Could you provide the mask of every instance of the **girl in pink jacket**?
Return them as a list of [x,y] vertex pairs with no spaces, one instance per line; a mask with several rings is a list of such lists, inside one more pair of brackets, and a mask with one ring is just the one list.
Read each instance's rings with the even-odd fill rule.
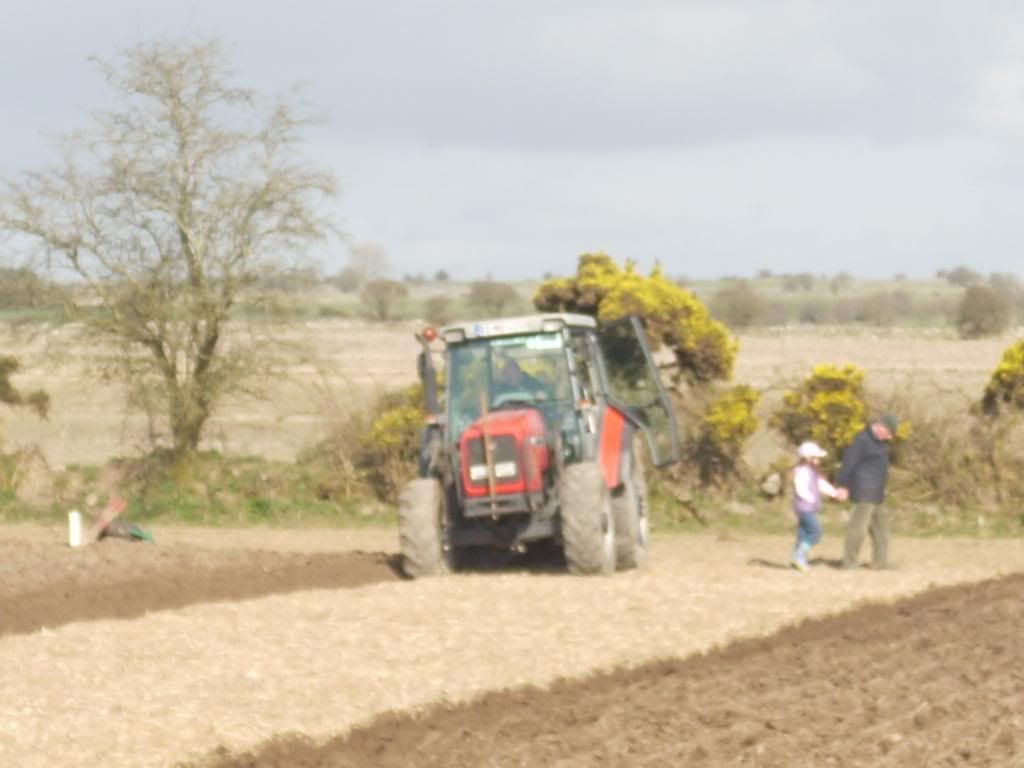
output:
[[795,546],[790,561],[791,566],[801,571],[807,571],[809,566],[807,557],[810,549],[820,541],[822,532],[818,514],[821,510],[823,496],[836,499],[842,498],[842,491],[837,489],[822,476],[819,469],[820,459],[826,456],[827,452],[814,442],[807,441],[801,444],[798,449],[799,461],[793,471],[794,511],[798,521]]

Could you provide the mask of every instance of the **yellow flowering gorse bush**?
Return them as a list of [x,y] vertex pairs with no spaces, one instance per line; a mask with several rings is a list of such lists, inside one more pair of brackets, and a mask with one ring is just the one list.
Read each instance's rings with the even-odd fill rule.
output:
[[997,415],[1004,405],[1016,410],[1024,410],[1024,339],[1015,343],[1005,350],[999,363],[993,372],[983,394],[981,405],[983,412],[989,415]]
[[392,501],[396,499],[403,484],[415,474],[415,468],[425,416],[422,385],[417,384],[388,394],[377,405],[371,415],[369,427],[359,439],[353,463],[380,497]]
[[722,480],[735,473],[741,457],[743,446],[760,426],[754,411],[760,400],[760,392],[747,385],[737,385],[724,391],[712,400],[704,413],[697,442],[695,459],[703,482]]
[[737,342],[724,325],[713,319],[704,304],[693,294],[669,279],[656,267],[648,277],[638,273],[631,262],[621,269],[607,254],[596,253],[580,256],[576,277],[549,280],[541,285],[534,298],[535,306],[542,311],[578,312],[593,315],[605,323],[634,314],[643,318],[647,326],[649,339],[653,345],[666,345],[674,352],[681,374],[696,383],[730,379],[738,347]]
[[784,393],[782,406],[772,416],[771,425],[780,431],[794,446],[806,440],[813,440],[829,452],[829,464],[834,463],[859,430],[864,427],[867,414],[864,387],[864,373],[854,365],[819,364],[814,367],[810,376],[795,389]]

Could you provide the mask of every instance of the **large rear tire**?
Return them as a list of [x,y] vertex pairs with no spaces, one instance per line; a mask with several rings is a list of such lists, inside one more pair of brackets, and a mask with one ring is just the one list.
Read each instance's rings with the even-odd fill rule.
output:
[[418,578],[441,575],[451,571],[451,559],[444,545],[443,525],[445,508],[443,487],[439,479],[433,478],[418,478],[407,483],[400,496],[398,512],[400,547],[402,558],[402,568],[407,577]]
[[611,500],[615,529],[616,563],[620,570],[643,567],[647,559],[649,542],[649,529],[648,504],[646,482],[640,455],[634,447],[630,455],[629,468],[621,484],[612,494]]
[[615,532],[610,495],[600,467],[597,463],[587,462],[567,466],[563,472],[560,487],[561,531],[566,562],[571,573],[585,575],[614,573],[615,567]]

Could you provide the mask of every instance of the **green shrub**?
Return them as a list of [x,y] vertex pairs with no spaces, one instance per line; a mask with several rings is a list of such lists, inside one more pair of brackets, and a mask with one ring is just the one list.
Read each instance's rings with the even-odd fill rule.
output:
[[765,304],[764,300],[747,280],[734,280],[728,282],[716,292],[711,301],[712,313],[719,319],[732,328],[744,328],[761,323],[764,314]]
[[366,281],[364,272],[358,269],[351,267],[346,267],[327,279],[327,282],[345,293],[356,293],[362,288]]
[[430,297],[424,302],[423,309],[424,319],[433,324],[438,325],[443,325],[450,322],[454,319],[452,311],[452,302],[450,297],[443,295],[435,295]]
[[1012,315],[1012,306],[1006,294],[985,284],[972,284],[966,288],[960,304],[957,319],[957,328],[962,338],[969,339],[997,335],[1005,331],[1009,327]]
[[829,289],[832,294],[838,294],[846,291],[854,285],[854,279],[848,272],[839,272],[829,280]]
[[834,307],[832,303],[823,298],[813,297],[801,301],[797,306],[797,319],[801,324],[816,325],[824,325],[834,323]]
[[375,280],[366,284],[361,293],[361,298],[373,318],[380,321],[385,321],[393,319],[397,303],[408,295],[408,288],[400,282],[392,280]]
[[982,277],[977,271],[965,266],[958,266],[950,270],[941,270],[937,273],[937,277],[944,279],[951,284],[960,287],[967,287],[981,281]]
[[905,289],[875,291],[862,298],[862,310],[861,322],[869,325],[885,327],[904,321],[913,316],[914,308],[914,301],[910,294]]
[[521,305],[521,298],[513,285],[507,283],[490,280],[474,281],[471,285],[466,298],[469,305],[488,316],[497,317],[504,315],[509,309],[518,310]]
[[23,406],[28,407],[35,411],[40,418],[46,418],[48,413],[50,400],[48,394],[40,389],[27,393],[22,393],[10,381],[11,377],[19,370],[20,364],[15,358],[7,356],[0,356],[0,403],[12,406]]
[[813,290],[816,283],[816,279],[814,275],[810,273],[800,273],[798,274],[787,274],[782,276],[782,290],[788,293],[807,292]]
[[249,500],[248,505],[250,516],[259,519],[267,519],[271,518],[274,508],[274,504],[270,499],[260,497]]

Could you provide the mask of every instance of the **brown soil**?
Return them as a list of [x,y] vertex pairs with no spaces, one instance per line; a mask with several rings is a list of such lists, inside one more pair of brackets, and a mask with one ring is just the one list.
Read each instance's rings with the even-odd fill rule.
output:
[[[80,551],[64,546],[61,529],[0,528],[0,617],[28,616],[0,638],[0,765],[137,767],[180,764],[233,766],[792,765],[1024,765],[1024,645],[1017,638],[1024,615],[1024,548],[1019,541],[897,540],[897,570],[844,572],[830,567],[842,542],[827,538],[809,575],[787,569],[788,536],[658,536],[649,568],[608,578],[573,578],[548,565],[409,582],[393,572],[395,531],[157,530],[157,545],[109,541]],[[121,605],[130,594],[146,595],[126,611]],[[68,612],[91,600],[95,613]]]
[[150,612],[201,603],[238,600],[299,590],[348,588],[399,578],[395,556],[354,552],[311,553],[204,549],[181,544],[161,545],[110,538],[74,550],[55,541],[0,540],[0,635],[31,632],[76,621],[138,617]]
[[601,766],[1020,766],[1024,760],[1024,645],[1018,636],[1024,617],[1024,574],[974,585],[941,589],[892,605],[871,605],[828,620],[810,620],[764,639],[739,642],[708,654],[558,683],[548,689],[528,688],[492,693],[462,706],[437,705],[420,715],[390,713],[344,736],[319,744],[300,737],[283,737],[240,756],[224,755],[207,763],[207,768],[329,768],[356,767]]

